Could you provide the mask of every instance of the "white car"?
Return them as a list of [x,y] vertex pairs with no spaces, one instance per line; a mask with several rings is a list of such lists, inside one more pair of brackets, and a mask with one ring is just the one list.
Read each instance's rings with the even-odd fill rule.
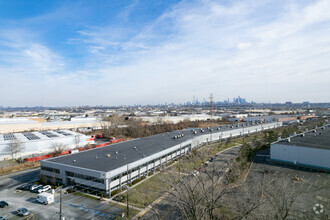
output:
[[40,193],[48,191],[50,188],[51,190],[51,186],[49,185],[47,185],[43,187],[38,190],[38,193]]
[[37,184],[33,185],[30,187],[30,191],[32,191],[36,189],[37,188],[42,187],[42,185],[35,185]]

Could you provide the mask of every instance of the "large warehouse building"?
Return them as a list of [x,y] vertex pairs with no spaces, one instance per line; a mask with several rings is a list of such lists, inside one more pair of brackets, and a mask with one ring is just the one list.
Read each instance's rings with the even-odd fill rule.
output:
[[56,130],[54,131],[27,132],[21,133],[14,133],[0,134],[0,160],[9,159],[11,158],[11,153],[9,149],[9,145],[16,141],[20,143],[23,149],[15,155],[16,158],[24,157],[52,152],[54,144],[63,144],[67,150],[78,146],[84,146],[87,144],[93,144],[94,142],[90,137],[79,133],[68,130]]
[[271,144],[270,156],[271,160],[303,166],[321,169],[330,170],[330,129],[329,125],[307,131],[304,133],[292,136],[286,139],[280,140]]
[[102,125],[103,127],[105,123],[100,121],[95,118],[72,118],[71,121],[65,121],[45,122],[41,122],[35,118],[0,118],[0,134],[3,133],[24,132],[25,131],[33,131],[56,130],[69,129],[90,128],[94,128],[101,129]]
[[204,143],[216,141],[231,137],[236,137],[245,134],[249,134],[281,126],[282,122],[276,122],[272,123],[264,123],[248,125],[246,123],[238,125],[220,127],[205,129],[188,129],[160,134],[111,145],[106,147],[98,148],[78,153],[45,160],[41,161],[41,174],[45,176],[49,179],[55,179],[66,185],[78,185],[108,192],[109,193],[113,190],[122,186],[135,179],[140,177],[157,168],[192,150],[194,148]]

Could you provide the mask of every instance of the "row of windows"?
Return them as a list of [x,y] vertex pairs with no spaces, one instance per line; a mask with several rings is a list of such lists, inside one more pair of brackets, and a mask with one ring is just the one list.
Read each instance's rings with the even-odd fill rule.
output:
[[85,179],[86,180],[95,182],[104,184],[104,179],[102,179],[90,176],[77,173],[72,173],[74,172],[67,171],[66,174],[68,176],[77,178],[81,179]]
[[58,173],[59,175],[60,171],[61,170],[57,169],[48,167],[42,166],[41,165],[41,170],[43,170],[54,173]]

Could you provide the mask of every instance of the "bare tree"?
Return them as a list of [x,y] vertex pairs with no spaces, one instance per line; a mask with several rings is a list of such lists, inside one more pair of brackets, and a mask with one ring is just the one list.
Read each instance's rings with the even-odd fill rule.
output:
[[53,155],[53,156],[57,156],[60,155],[61,152],[65,149],[65,145],[61,143],[54,143],[53,145],[52,143]]
[[7,145],[6,150],[6,151],[10,152],[12,159],[17,158],[17,154],[23,151],[24,149],[24,144],[20,141],[18,139],[14,139]]
[[293,209],[294,205],[297,200],[298,196],[301,192],[285,179],[285,177],[279,177],[271,179],[266,177],[264,181],[265,182],[263,191],[264,199],[264,205],[267,207],[272,207],[267,209],[267,214],[270,218],[275,219],[284,220],[295,216]]

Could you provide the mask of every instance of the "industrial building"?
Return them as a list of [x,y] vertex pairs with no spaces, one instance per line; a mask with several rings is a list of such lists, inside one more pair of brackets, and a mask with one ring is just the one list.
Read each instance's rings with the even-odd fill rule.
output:
[[301,134],[296,134],[286,139],[279,139],[278,141],[271,144],[270,155],[270,159],[274,161],[282,162],[296,165],[326,170],[330,170],[330,129],[329,125],[325,125],[325,126],[308,131]]
[[18,141],[22,145],[23,149],[22,151],[17,153],[16,158],[24,157],[46,153],[52,152],[54,150],[53,147],[54,144],[63,144],[66,149],[74,148],[80,146],[84,146],[87,144],[92,144],[95,142],[90,137],[73,131],[67,130],[56,130],[52,131],[29,132],[19,133],[14,133],[0,134],[0,160],[8,159],[11,158],[11,153],[8,149],[8,145],[12,144],[14,141]]
[[250,134],[261,131],[278,127],[282,125],[281,121],[280,122],[266,123],[253,124],[245,123],[202,129],[193,128],[150,136],[149,137],[136,139],[100,148],[93,149],[78,153],[54,158],[41,161],[41,174],[49,179],[55,179],[65,185],[77,185],[104,191],[109,193],[113,190],[118,188],[154,170],[199,146],[202,144],[221,140],[232,137],[236,137],[245,134]]
[[39,119],[41,118],[0,118],[0,134],[17,132],[32,131],[58,130],[65,129],[69,129],[90,128],[101,129],[106,123],[100,121],[95,118],[72,118],[71,121],[63,121],[45,122]]

